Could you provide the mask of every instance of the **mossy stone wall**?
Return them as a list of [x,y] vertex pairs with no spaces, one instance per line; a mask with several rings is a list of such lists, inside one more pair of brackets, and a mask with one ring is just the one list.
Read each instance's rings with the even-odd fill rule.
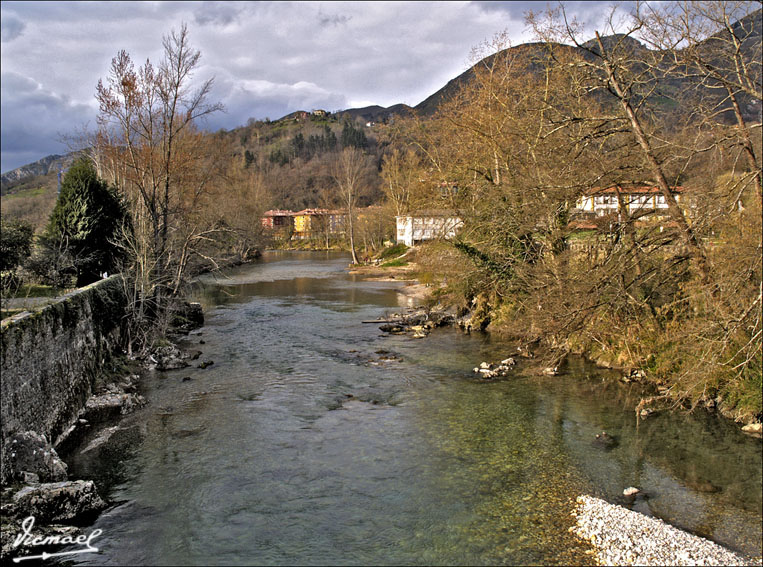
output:
[[76,290],[36,312],[18,315],[2,322],[1,345],[0,416],[1,420],[0,453],[0,481],[6,482],[9,470],[7,465],[11,449],[6,442],[13,433],[31,430],[46,436],[51,443],[75,421],[79,412],[92,392],[95,379],[102,370],[107,370],[113,355],[121,352],[123,343],[123,322],[125,314],[126,300],[122,277],[117,275]]

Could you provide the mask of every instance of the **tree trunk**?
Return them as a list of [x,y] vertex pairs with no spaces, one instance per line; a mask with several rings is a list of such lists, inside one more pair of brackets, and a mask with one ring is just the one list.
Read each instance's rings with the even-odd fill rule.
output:
[[695,263],[703,284],[709,284],[712,280],[710,267],[705,250],[689,225],[683,212],[672,194],[661,165],[658,161],[638,118],[630,103],[630,100],[623,90],[606,55],[600,35],[596,31],[596,37],[601,54],[608,80],[614,90],[631,126],[631,130],[636,138],[649,165],[650,169],[656,180],[661,193],[664,197],[667,204],[670,217],[677,225],[684,241]]

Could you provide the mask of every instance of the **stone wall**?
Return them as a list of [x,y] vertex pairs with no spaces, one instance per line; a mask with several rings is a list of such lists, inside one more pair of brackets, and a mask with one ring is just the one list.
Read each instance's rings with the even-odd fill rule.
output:
[[77,419],[78,413],[92,393],[95,380],[99,373],[108,369],[113,354],[121,351],[126,300],[121,276],[114,276],[74,291],[36,312],[18,315],[2,322],[1,345],[0,415],[1,420],[0,453],[0,482],[8,481],[10,449],[8,438],[15,433],[33,431],[45,435],[51,443]]

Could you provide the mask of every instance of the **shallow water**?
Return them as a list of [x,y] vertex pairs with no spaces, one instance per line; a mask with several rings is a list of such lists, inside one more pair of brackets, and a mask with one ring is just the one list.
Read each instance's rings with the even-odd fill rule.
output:
[[[761,555],[761,444],[724,421],[705,415],[656,415],[636,426],[633,410],[639,396],[638,388],[614,382],[610,374],[573,360],[566,376],[540,378],[518,374],[506,382],[477,382],[470,369],[483,360],[496,361],[511,355],[511,348],[482,335],[467,336],[451,329],[436,330],[424,340],[385,335],[366,321],[400,309],[409,300],[399,292],[402,283],[366,281],[346,273],[346,255],[313,253],[269,253],[261,262],[236,269],[230,279],[207,278],[197,292],[205,307],[206,326],[190,336],[186,347],[200,349],[213,366],[152,374],[142,386],[150,404],[127,420],[143,431],[144,441],[106,465],[81,459],[72,463],[73,472],[93,474],[110,485],[109,498],[117,503],[97,520],[99,554],[73,556],[74,564],[168,565],[173,564],[561,564],[591,562],[583,547],[569,535],[571,500],[585,492],[617,502],[625,486],[638,486],[649,495],[634,507],[747,554]],[[618,445],[608,451],[594,445],[593,437],[604,429],[618,439]]]

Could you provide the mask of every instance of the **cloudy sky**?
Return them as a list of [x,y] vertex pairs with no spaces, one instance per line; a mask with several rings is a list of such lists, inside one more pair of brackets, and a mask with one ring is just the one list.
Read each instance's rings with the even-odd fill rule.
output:
[[[295,110],[321,108],[332,111],[375,104],[387,107],[396,103],[417,104],[469,67],[471,49],[505,29],[514,45],[533,39],[523,20],[527,9],[542,10],[547,2],[59,2],[3,1],[0,7],[2,28],[1,79],[2,173],[67,148],[61,137],[94,125],[98,109],[94,97],[97,80],[106,76],[111,59],[124,48],[137,64],[161,60],[161,37],[186,22],[192,45],[203,53],[196,79],[215,78],[212,100],[222,102],[226,110],[209,119],[205,127],[214,130],[244,125],[249,118],[276,119]],[[567,2],[568,9],[593,27],[605,12],[601,3]]]

